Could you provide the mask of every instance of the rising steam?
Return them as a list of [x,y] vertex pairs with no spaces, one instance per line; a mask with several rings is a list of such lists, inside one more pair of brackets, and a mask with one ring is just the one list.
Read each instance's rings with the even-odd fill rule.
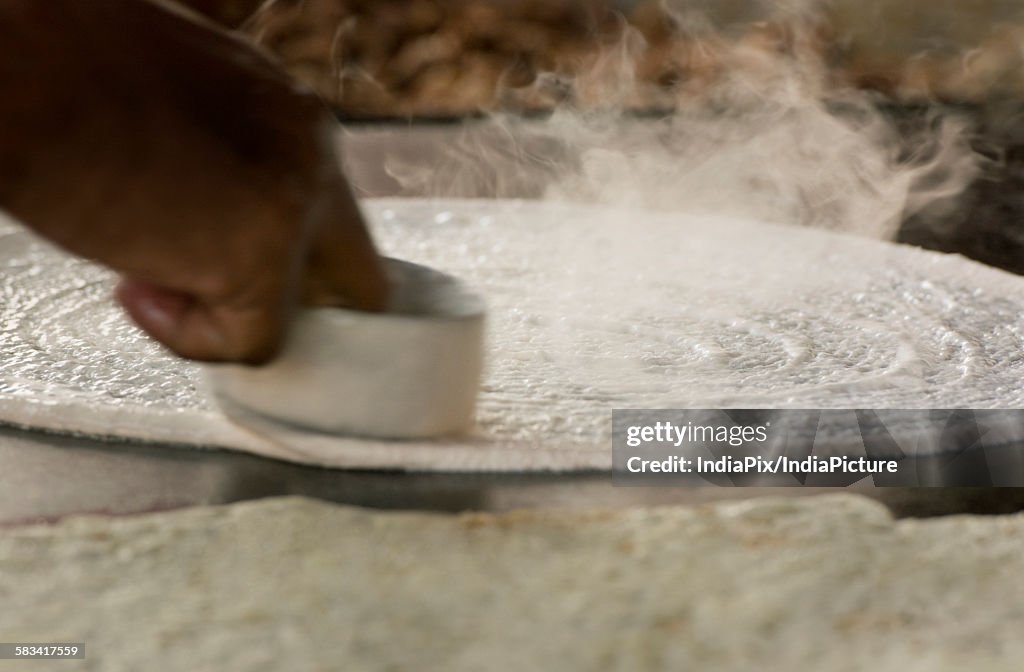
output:
[[[624,23],[620,39],[600,52],[571,82],[553,73],[539,77],[533,86],[540,93],[557,87],[565,100],[544,120],[497,113],[461,129],[440,158],[387,157],[387,170],[407,195],[541,198],[554,201],[725,215],[846,232],[891,240],[904,216],[949,207],[978,174],[981,159],[970,149],[967,122],[954,116],[936,116],[910,139],[900,133],[877,95],[845,84],[829,65],[829,47],[835,39],[824,31],[819,2],[807,7],[779,3],[773,20],[752,27],[738,38],[718,36],[701,16],[676,14],[676,27],[691,38],[668,59],[680,64],[670,91],[643,84],[635,74],[649,60],[651,47],[639,32]],[[637,114],[638,107],[655,113]]]

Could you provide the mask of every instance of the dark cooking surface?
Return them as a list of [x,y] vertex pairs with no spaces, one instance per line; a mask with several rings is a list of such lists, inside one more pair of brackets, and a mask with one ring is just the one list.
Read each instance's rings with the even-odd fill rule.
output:
[[[958,202],[958,207],[948,213],[914,216],[905,219],[897,241],[943,252],[959,253],[986,264],[1019,274],[1024,274],[1024,108],[1016,104],[993,104],[989,106],[966,108],[956,111],[972,121],[972,145],[986,160],[981,174]],[[909,136],[930,121],[932,111],[923,108],[915,110],[898,109],[893,112]]]
[[[72,513],[129,514],[282,495],[302,495],[346,504],[379,509],[408,509],[453,512],[472,510],[500,511],[523,508],[612,508],[632,506],[692,505],[722,500],[769,496],[808,496],[837,490],[816,488],[735,488],[615,487],[603,473],[545,474],[420,474],[330,470],[275,461],[240,453],[156,446],[113,444],[73,437],[47,436],[33,432],[0,428],[0,472],[5,486],[0,490],[0,525],[52,521]],[[897,516],[929,516],[962,513],[996,514],[1024,510],[1024,489],[988,488],[877,488],[854,486],[851,490],[886,503]]]

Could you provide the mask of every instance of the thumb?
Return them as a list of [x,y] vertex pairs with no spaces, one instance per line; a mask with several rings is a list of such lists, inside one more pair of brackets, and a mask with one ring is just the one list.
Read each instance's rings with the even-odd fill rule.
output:
[[284,336],[286,312],[283,302],[277,307],[273,303],[248,305],[208,304],[190,294],[134,278],[124,277],[115,288],[115,296],[133,321],[152,338],[183,358],[209,362],[242,362],[252,364],[264,363],[277,354]]
[[362,215],[349,190],[344,185],[335,192],[326,216],[314,233],[301,286],[301,299],[304,304],[316,306],[345,306],[368,311],[383,311],[386,307],[389,291],[389,284],[382,260],[378,255]]

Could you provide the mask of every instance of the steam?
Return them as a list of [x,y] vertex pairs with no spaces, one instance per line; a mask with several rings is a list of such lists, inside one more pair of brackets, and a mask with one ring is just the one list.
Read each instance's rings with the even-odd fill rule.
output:
[[[879,239],[893,239],[904,216],[948,209],[978,174],[982,160],[970,147],[968,122],[955,116],[935,114],[911,139],[901,134],[875,94],[847,86],[833,74],[818,5],[810,10],[796,3],[776,6],[785,21],[755,25],[739,38],[720,37],[702,16],[676,14],[674,20],[687,39],[675,47],[676,83],[672,91],[641,82],[635,73],[649,61],[652,47],[637,30],[623,23],[621,38],[603,50],[573,78],[549,72],[531,85],[535,96],[564,99],[545,120],[495,113],[458,131],[441,158],[387,157],[386,169],[405,195],[539,198],[551,201],[724,215],[846,232]],[[662,111],[641,116],[637,109]]]

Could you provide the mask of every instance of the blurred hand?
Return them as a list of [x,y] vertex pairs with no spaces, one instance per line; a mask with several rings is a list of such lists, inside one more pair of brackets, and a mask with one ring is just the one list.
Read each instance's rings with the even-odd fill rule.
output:
[[177,354],[197,360],[260,363],[272,358],[282,343],[290,314],[299,302],[380,310],[386,301],[387,285],[381,264],[339,165],[332,133],[333,119],[317,99],[303,92],[257,50],[197,18],[155,0],[46,0],[19,0],[0,6],[0,111],[0,167],[0,205],[67,250],[97,260],[122,274],[116,297],[141,328]]

